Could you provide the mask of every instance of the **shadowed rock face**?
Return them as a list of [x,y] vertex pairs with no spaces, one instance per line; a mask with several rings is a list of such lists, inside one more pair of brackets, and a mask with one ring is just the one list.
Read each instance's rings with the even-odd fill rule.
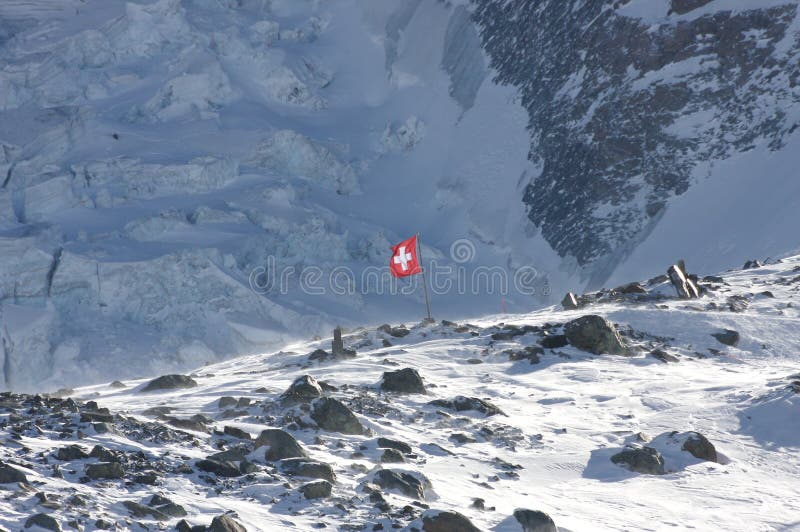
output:
[[616,0],[541,0],[475,0],[474,16],[498,82],[518,87],[523,105],[528,111],[531,136],[530,157],[542,170],[529,184],[524,196],[530,218],[561,257],[573,256],[580,266],[591,266],[598,278],[648,233],[671,198],[684,193],[691,185],[697,164],[747,150],[759,142],[779,150],[795,126],[785,111],[796,105],[800,95],[794,88],[800,77],[800,46],[789,28],[797,13],[797,1],[759,9],[723,10],[705,0],[675,0],[649,9],[665,9],[646,20],[630,16],[629,2]]

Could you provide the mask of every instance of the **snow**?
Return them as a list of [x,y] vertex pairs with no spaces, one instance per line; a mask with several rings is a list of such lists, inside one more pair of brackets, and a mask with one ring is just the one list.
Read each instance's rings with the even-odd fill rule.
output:
[[[358,417],[374,434],[353,436],[296,427],[289,429],[314,458],[332,465],[337,477],[332,500],[304,501],[295,488],[304,482],[275,478],[267,467],[250,478],[209,484],[197,474],[165,474],[154,487],[114,481],[79,483],[84,465],[80,460],[63,465],[64,480],[52,477],[42,461],[30,461],[29,477],[46,493],[80,493],[94,501],[90,513],[115,520],[127,519],[122,500],[143,500],[157,491],[187,508],[190,523],[208,523],[213,516],[231,509],[249,530],[314,529],[321,523],[334,530],[346,524],[385,525],[403,520],[377,512],[359,487],[379,469],[375,437],[383,436],[409,443],[417,454],[396,468],[428,477],[432,487],[426,500],[432,515],[441,510],[460,511],[482,530],[521,531],[511,514],[517,507],[546,511],[562,530],[658,530],[668,527],[707,530],[792,530],[800,508],[797,498],[799,433],[795,420],[800,410],[800,395],[787,387],[798,366],[800,312],[795,306],[800,255],[760,268],[724,274],[725,284],[700,300],[686,301],[669,297],[657,302],[604,302],[574,312],[551,307],[528,314],[490,316],[472,323],[477,336],[440,325],[414,325],[410,334],[382,347],[382,334],[371,328],[346,331],[345,344],[357,347],[357,358],[322,363],[308,361],[306,355],[318,347],[328,348],[330,339],[288,344],[280,350],[200,367],[192,374],[199,384],[195,389],[140,393],[144,380],[126,380],[122,390],[103,384],[76,389],[72,395],[144,421],[147,408],[169,405],[180,418],[202,413],[215,419],[214,428],[232,425],[255,435],[280,421],[263,415],[295,378],[307,373],[340,389],[332,394],[356,405],[355,396],[373,396],[387,404],[385,413],[359,409]],[[665,364],[641,353],[631,357],[590,355],[570,347],[547,351],[539,364],[509,360],[504,351],[532,344],[536,336],[524,335],[509,341],[489,338],[495,324],[538,325],[561,323],[587,313],[600,313],[615,323],[666,345],[681,361]],[[115,431],[101,434],[90,430],[78,444],[136,451],[172,467],[219,451],[215,443],[226,438],[195,432],[199,444],[139,442]],[[611,463],[609,457],[636,440],[639,432],[654,438],[646,444],[662,451],[668,473],[662,476],[636,474]],[[420,372],[429,391],[427,395],[387,395],[376,392],[383,371],[412,366]],[[489,417],[471,410],[444,417],[426,402],[463,395],[485,398],[508,414]],[[9,440],[0,451],[3,460],[26,460],[20,446],[47,453],[72,440],[53,441],[58,434],[26,432],[19,440]],[[690,430],[706,435],[720,453],[719,463],[700,461],[679,448]],[[0,525],[13,529],[32,511],[13,498],[0,500]],[[220,396],[252,397],[258,403],[233,419],[216,408]],[[722,346],[710,334],[724,327],[741,332],[738,347]],[[724,308],[728,296],[747,296],[751,306],[736,314]],[[76,346],[64,345],[55,350],[55,357],[74,362]],[[392,491],[383,495],[398,510],[412,500]],[[459,444],[449,438],[454,431],[477,435],[478,442]],[[474,497],[484,498],[487,511],[470,508]],[[183,354],[194,364],[203,356],[203,349]],[[497,459],[520,466],[510,476]],[[495,438],[479,437],[485,425],[494,430]],[[62,509],[52,514],[66,522],[71,510]],[[263,465],[262,453],[252,452],[249,458]],[[665,285],[655,287],[653,293],[670,293]],[[769,289],[775,297],[753,296]],[[333,505],[346,500],[346,512]]]

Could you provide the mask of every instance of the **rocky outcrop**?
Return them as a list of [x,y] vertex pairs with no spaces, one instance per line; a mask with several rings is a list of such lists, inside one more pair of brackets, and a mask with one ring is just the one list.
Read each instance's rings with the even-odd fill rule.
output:
[[380,385],[382,390],[396,393],[419,394],[425,394],[426,390],[420,374],[414,368],[403,368],[403,369],[384,373]]
[[800,47],[794,32],[797,2],[766,3],[752,2],[742,9],[726,9],[727,3],[698,0],[641,3],[612,0],[586,1],[476,0],[475,19],[498,82],[516,87],[527,110],[531,134],[530,157],[542,170],[529,181],[524,198],[530,219],[559,254],[595,271],[594,283],[601,283],[618,261],[652,230],[672,198],[686,192],[707,163],[763,144],[776,151],[785,144],[796,125],[785,109],[795,108],[800,98],[796,90]]
[[165,375],[152,380],[144,386],[141,391],[146,392],[165,390],[184,389],[192,388],[197,386],[197,382],[190,377],[183,375],[173,374],[171,375]]
[[630,352],[615,327],[607,320],[601,316],[595,315],[588,315],[576,319],[565,324],[564,331],[569,344],[579,349],[596,354],[609,354],[626,355]]
[[263,446],[267,447],[265,454],[265,460],[270,461],[281,460],[287,458],[295,458],[306,457],[307,453],[292,435],[280,429],[264,429],[254,443],[254,448],[258,449]]
[[317,424],[322,429],[334,432],[339,432],[345,434],[364,434],[366,430],[352,411],[343,403],[337,399],[328,397],[324,397],[316,400],[312,403],[311,417]]
[[611,461],[633,472],[655,475],[662,475],[666,473],[664,466],[664,460],[660,453],[656,449],[645,446],[646,447],[628,448],[612,456]]

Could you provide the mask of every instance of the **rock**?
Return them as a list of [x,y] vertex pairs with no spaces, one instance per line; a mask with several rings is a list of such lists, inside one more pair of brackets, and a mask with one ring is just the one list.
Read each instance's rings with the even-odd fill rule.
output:
[[426,490],[430,488],[430,483],[425,477],[420,474],[421,479],[416,476],[404,471],[391,469],[382,469],[376,472],[374,479],[374,483],[384,489],[398,491],[404,495],[419,500],[424,500],[426,496]]
[[608,320],[598,315],[587,315],[568,322],[564,327],[564,331],[569,344],[579,349],[596,354],[610,354],[627,355],[629,352],[618,332]]
[[757,260],[749,260],[743,265],[742,270],[753,269],[763,267],[763,263]]
[[284,400],[303,402],[307,402],[323,396],[323,390],[317,381],[309,375],[303,375],[294,381],[282,396]]
[[40,513],[28,518],[25,523],[25,529],[30,528],[35,526],[57,532],[61,532],[62,528],[57,520],[48,514]]
[[514,517],[521,526],[524,532],[559,532],[552,518],[547,514],[541,511],[525,509],[516,509],[513,514]]
[[356,352],[354,350],[346,349],[343,342],[342,335],[342,331],[340,327],[336,327],[333,332],[332,348],[331,352],[333,357],[338,358],[351,358],[356,356]]
[[400,338],[407,336],[411,331],[404,326],[393,327],[388,324],[383,324],[376,329],[379,331],[388,334],[393,337]]
[[123,389],[128,387],[125,384],[118,380],[116,380],[112,382],[108,385],[113,389]]
[[476,439],[464,433],[454,433],[450,435],[449,439],[457,443],[461,444],[476,443],[477,441]]
[[254,448],[258,448],[264,446],[268,447],[265,454],[265,460],[270,461],[275,461],[290,458],[302,458],[307,457],[307,453],[292,435],[285,431],[280,429],[264,429],[255,441]]
[[676,290],[678,296],[684,299],[689,299],[698,298],[700,294],[699,290],[694,281],[690,279],[685,270],[685,266],[682,260],[668,268],[667,274],[669,278]]
[[194,419],[188,419],[172,417],[165,417],[165,421],[172,426],[180,429],[198,432],[209,432],[205,422]]
[[661,349],[656,348],[649,353],[649,355],[665,363],[674,362],[679,362],[679,358]]
[[223,434],[239,439],[247,440],[251,440],[252,436],[247,432],[243,430],[236,427],[230,426],[224,426],[223,430]]
[[282,472],[291,476],[297,476],[327,480],[328,482],[335,483],[335,475],[331,466],[322,462],[316,460],[305,458],[289,458],[277,462],[276,465]]
[[123,501],[123,504],[134,517],[141,518],[151,517],[156,520],[163,521],[169,520],[171,517],[154,508],[143,505],[133,501]]
[[699,433],[693,431],[688,433],[686,439],[681,448],[691,454],[696,458],[707,461],[718,462],[718,455],[714,446],[706,437]]
[[412,450],[411,446],[407,443],[383,437],[379,437],[377,440],[377,448],[383,448],[394,449],[406,454],[410,454]]
[[104,519],[97,519],[94,524],[95,528],[102,530],[109,530],[115,525],[112,523]]
[[475,397],[457,396],[449,400],[441,399],[432,401],[428,404],[435,406],[449,409],[457,411],[479,411],[487,416],[498,415],[506,415],[503,411],[496,406],[489,402]]
[[238,402],[234,397],[228,396],[224,396],[219,398],[218,403],[218,409],[225,409],[232,408],[237,406]]
[[332,492],[332,484],[325,480],[318,480],[320,481],[311,482],[300,487],[300,491],[306,499],[311,499],[326,498],[330,496]]
[[169,414],[173,411],[173,407],[163,406],[158,406],[156,407],[148,408],[141,413],[146,416],[159,417],[163,417]]
[[364,434],[366,431],[353,412],[345,405],[337,399],[326,397],[316,399],[312,404],[311,418],[316,422],[318,426],[324,430],[346,434]]
[[85,469],[86,476],[93,480],[102,479],[119,479],[124,477],[124,471],[122,465],[118,462],[99,462],[101,463],[88,464]]
[[562,335],[554,335],[544,336],[540,341],[539,339],[539,343],[543,348],[552,349],[561,348],[567,346],[569,342],[568,341],[566,335],[560,334]]
[[380,459],[381,463],[402,463],[405,461],[402,453],[395,449],[385,449]]
[[73,444],[68,446],[59,448],[56,454],[56,458],[61,461],[68,461],[85,459],[89,458],[89,454],[81,447]]
[[740,340],[740,334],[734,330],[727,329],[723,332],[719,333],[712,333],[712,336],[716,339],[721,343],[725,345],[732,346],[737,346]]
[[399,393],[420,394],[425,394],[426,390],[421,377],[415,369],[411,368],[404,368],[396,371],[384,372],[381,383],[381,390]]
[[146,473],[138,474],[132,477],[133,482],[145,485],[155,485],[158,480],[158,475],[154,472],[148,472]]
[[514,361],[526,360],[532,364],[538,364],[540,361],[540,355],[544,354],[542,347],[535,345],[527,346],[521,350],[513,351],[506,351],[509,355],[509,360]]
[[725,282],[723,278],[719,276],[709,275],[702,277],[702,281],[712,283],[717,283],[721,284]]
[[214,518],[208,528],[208,532],[247,532],[247,529],[228,515],[221,515]]
[[564,297],[561,302],[561,304],[564,310],[574,310],[579,308],[579,303],[577,298],[575,294],[569,291]]
[[621,294],[644,294],[648,292],[640,283],[636,282],[632,282],[615,288],[611,291]]
[[177,374],[172,374],[170,375],[164,375],[150,381],[141,391],[146,392],[162,390],[184,389],[197,387],[197,382],[190,377]]
[[664,463],[663,457],[655,448],[646,447],[627,448],[611,457],[611,461],[616,464],[622,466],[631,471],[640,473],[656,475],[661,475],[665,474]]
[[423,528],[423,532],[480,532],[480,529],[474,526],[468,518],[458,512],[450,511],[427,510],[422,516]]
[[95,458],[102,462],[119,462],[120,458],[119,454],[115,451],[109,450],[99,445],[95,445],[92,450],[89,454],[90,457]]
[[739,295],[735,295],[727,298],[727,304],[730,311],[737,313],[744,312],[749,306],[749,302],[747,298],[743,296]]
[[199,470],[214,474],[220,477],[232,478],[240,476],[242,474],[239,469],[232,462],[205,459],[196,461],[196,466]]

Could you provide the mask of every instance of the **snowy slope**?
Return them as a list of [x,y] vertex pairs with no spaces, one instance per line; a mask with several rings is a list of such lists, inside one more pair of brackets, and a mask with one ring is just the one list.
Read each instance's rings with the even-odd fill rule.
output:
[[[428,0],[404,6],[388,1],[313,1],[109,0],[62,2],[15,0],[0,3],[0,324],[9,343],[2,386],[16,390],[45,389],[118,377],[141,376],[283,345],[287,340],[329,330],[333,323],[351,324],[420,316],[422,293],[390,298],[380,295],[363,272],[385,268],[389,244],[420,231],[424,255],[445,267],[498,266],[512,273],[522,266],[536,269],[529,291],[500,295],[481,292],[435,297],[435,311],[464,316],[508,309],[525,310],[546,303],[551,285],[562,284],[558,258],[526,221],[520,182],[528,168],[524,110],[515,101],[514,90],[492,85],[475,29],[464,6]],[[451,260],[451,244],[465,238],[468,264]],[[250,290],[265,268],[275,277],[268,290]],[[301,276],[306,269],[321,275],[311,289]],[[348,268],[345,279],[335,277],[335,268]]]
[[[793,530],[797,528],[800,383],[798,379],[800,255],[759,268],[729,272],[701,283],[709,293],[694,301],[675,299],[670,286],[655,280],[644,294],[600,293],[589,306],[568,312],[553,306],[530,314],[494,316],[469,324],[416,325],[402,338],[397,330],[356,329],[345,335],[345,346],[357,350],[355,358],[317,360],[316,348],[329,349],[328,340],[290,345],[275,353],[239,358],[199,369],[192,374],[196,387],[145,392],[143,379],[64,392],[78,402],[5,394],[0,402],[5,429],[0,458],[26,475],[30,487],[4,486],[13,495],[0,500],[0,524],[16,531],[32,514],[47,513],[64,526],[70,521],[93,531],[98,518],[122,530],[170,529],[181,519],[203,526],[227,510],[249,530],[419,528],[438,511],[459,511],[481,530],[521,531],[513,512],[521,507],[546,512],[561,530]],[[265,458],[272,446],[257,448],[227,425],[256,437],[267,428],[283,428],[296,438],[310,457],[331,466],[335,477],[331,496],[306,500],[298,489],[314,479],[287,474],[287,463]],[[566,321],[597,313],[614,322],[632,356],[593,355],[569,345],[539,351],[538,363],[512,359],[556,338]],[[318,428],[313,416],[318,404],[284,402],[280,395],[303,374],[324,382],[324,396],[338,398],[354,412],[367,434],[347,434]],[[665,476],[630,472],[609,460],[627,445],[653,447],[663,455]],[[57,455],[71,443],[88,452],[95,444],[119,453],[123,479],[87,479],[91,465],[106,458]],[[431,481],[422,500],[374,485],[381,469],[406,471]],[[211,454],[242,447],[251,473],[223,477],[201,471],[199,461]],[[415,368],[423,378],[426,394],[399,394],[380,390],[382,373],[403,368]],[[699,460],[679,447],[688,430],[704,434],[716,448],[716,462]],[[457,410],[429,402],[460,396],[481,398],[503,412]],[[378,437],[412,446],[400,463],[382,463]],[[728,329],[741,334],[737,346],[724,345],[711,335]],[[676,358],[666,364],[649,354],[657,348]],[[162,500],[150,501],[158,493],[183,508],[185,515]],[[475,498],[484,499],[482,510],[472,506]],[[136,476],[155,472],[155,479]]]

